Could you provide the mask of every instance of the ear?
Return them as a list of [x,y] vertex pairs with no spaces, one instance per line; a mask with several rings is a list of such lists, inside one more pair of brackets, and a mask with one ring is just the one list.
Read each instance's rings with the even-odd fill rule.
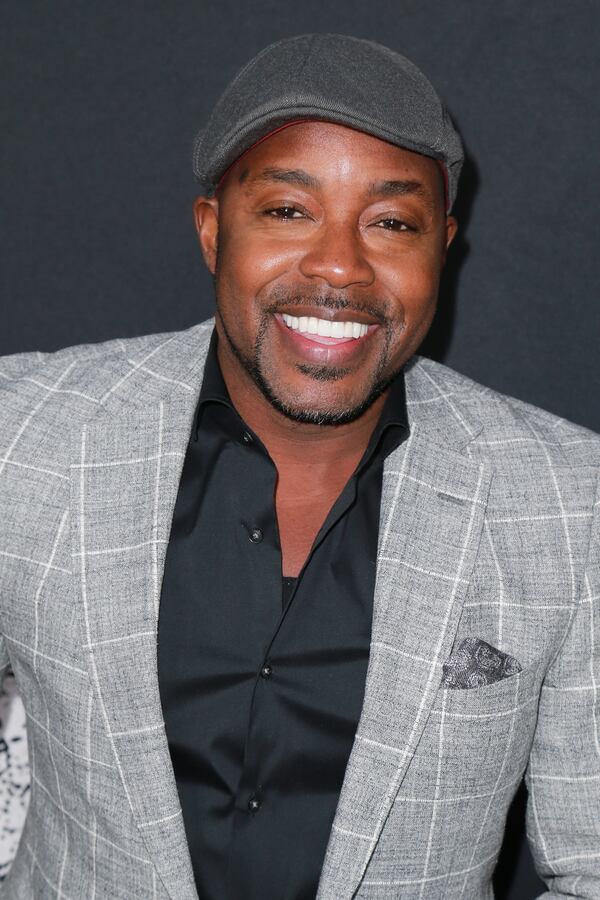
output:
[[443,261],[445,264],[447,252],[456,235],[458,228],[458,221],[452,216],[446,216],[445,235],[445,243],[443,255]]
[[210,272],[214,275],[216,268],[218,233],[218,221],[219,203],[216,197],[199,196],[194,202],[193,209],[194,219],[203,258]]

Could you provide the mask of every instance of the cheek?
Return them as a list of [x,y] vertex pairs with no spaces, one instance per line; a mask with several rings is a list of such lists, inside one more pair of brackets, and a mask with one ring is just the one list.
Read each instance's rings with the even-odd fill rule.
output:
[[281,245],[257,239],[246,233],[229,233],[219,242],[215,278],[215,286],[218,311],[230,336],[238,346],[248,349],[253,346],[263,323],[263,309],[267,303],[269,289],[282,275],[286,275],[294,265],[293,253],[282,251]]
[[406,256],[402,261],[402,265],[388,266],[382,274],[381,281],[384,287],[394,299],[395,307],[394,312],[396,318],[402,318],[404,327],[409,328],[432,315],[436,303],[439,284],[440,268],[438,260],[420,253],[414,257]]
[[218,274],[223,280],[223,284],[245,298],[253,299],[260,296],[261,291],[282,276],[290,272],[296,266],[298,253],[292,249],[283,247],[281,242],[265,240],[264,236],[257,235],[242,230],[225,235],[219,246],[219,259]]
[[411,259],[405,258],[402,265],[388,269],[384,284],[385,288],[394,299],[394,303],[392,316],[395,326],[390,349],[391,368],[395,369],[402,365],[418,350],[432,323],[436,310],[440,271],[439,256],[418,254]]

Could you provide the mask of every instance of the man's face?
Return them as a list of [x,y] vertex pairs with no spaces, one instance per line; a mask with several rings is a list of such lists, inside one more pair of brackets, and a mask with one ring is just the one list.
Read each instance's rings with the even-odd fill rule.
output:
[[245,154],[228,173],[216,197],[196,201],[196,220],[204,257],[215,277],[220,361],[226,375],[246,379],[281,412],[294,420],[332,425],[357,419],[384,390],[422,341],[434,316],[440,272],[457,224],[445,214],[442,176],[436,161],[338,124],[296,123],[272,135]]

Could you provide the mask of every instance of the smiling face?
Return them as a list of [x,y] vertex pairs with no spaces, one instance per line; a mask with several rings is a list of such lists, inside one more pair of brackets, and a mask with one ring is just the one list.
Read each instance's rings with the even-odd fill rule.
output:
[[338,124],[311,122],[293,124],[265,139],[242,156],[230,170],[215,197],[196,200],[195,216],[204,258],[215,279],[220,362],[228,385],[239,380],[290,419],[324,425],[354,421],[379,397],[426,336],[435,311],[441,269],[456,228],[455,220],[445,214],[442,174],[436,161]]

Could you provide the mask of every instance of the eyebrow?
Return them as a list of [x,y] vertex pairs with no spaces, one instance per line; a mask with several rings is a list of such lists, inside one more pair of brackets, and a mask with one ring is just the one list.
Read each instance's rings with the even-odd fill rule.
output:
[[316,178],[305,171],[300,169],[284,169],[276,167],[267,167],[258,174],[247,179],[253,184],[273,181],[317,189],[321,187],[321,182]]
[[383,180],[385,181],[374,182],[369,186],[368,193],[371,195],[378,195],[389,196],[415,194],[419,195],[423,197],[429,197],[428,192],[421,182],[413,180]]

